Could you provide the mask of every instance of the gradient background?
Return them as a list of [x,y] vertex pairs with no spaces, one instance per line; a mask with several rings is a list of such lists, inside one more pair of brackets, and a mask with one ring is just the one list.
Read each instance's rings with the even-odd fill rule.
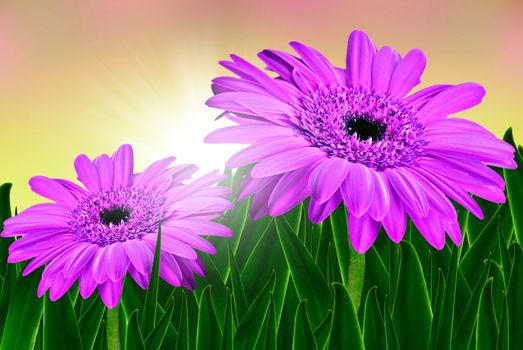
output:
[[336,65],[344,65],[347,34],[355,28],[365,30],[378,46],[391,45],[404,54],[412,47],[421,48],[429,58],[422,85],[477,81],[486,87],[487,95],[483,104],[462,115],[485,125],[500,137],[508,126],[514,126],[517,141],[523,140],[523,3],[519,0],[402,1],[318,2],[269,0],[263,1],[118,0],[32,1],[2,1],[0,7],[0,182],[14,182],[14,202],[21,209],[40,200],[29,188],[27,181],[33,174],[74,179],[73,158],[81,152],[91,156],[112,152],[122,143],[133,143],[138,170],[161,157],[174,154],[183,162],[197,163],[204,170],[222,168],[225,160],[237,146],[206,145],[202,141],[207,132],[224,125],[226,121],[212,122],[218,112],[205,107],[204,102],[210,95],[210,79],[227,72],[216,63],[232,52],[255,62],[255,53],[267,47],[287,50],[287,42],[294,40],[302,41],[319,49]]

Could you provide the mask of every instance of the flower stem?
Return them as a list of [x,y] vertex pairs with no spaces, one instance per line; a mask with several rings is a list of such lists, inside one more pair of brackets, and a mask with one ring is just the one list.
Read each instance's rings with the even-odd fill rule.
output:
[[108,350],[121,350],[120,334],[119,329],[119,305],[112,309],[108,309],[107,314],[107,332]]
[[365,256],[358,253],[351,249],[350,264],[349,268],[348,285],[348,289],[353,303],[356,310],[357,311],[360,305],[362,297],[364,279],[365,269]]

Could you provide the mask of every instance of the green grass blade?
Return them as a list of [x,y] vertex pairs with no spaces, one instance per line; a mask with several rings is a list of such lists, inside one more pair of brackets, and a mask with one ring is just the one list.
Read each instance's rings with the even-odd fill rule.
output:
[[69,294],[67,293],[55,302],[50,301],[48,296],[44,296],[43,323],[43,345],[44,349],[54,350],[81,349],[82,347],[81,337],[73,307]]
[[245,314],[248,308],[248,302],[244,287],[241,278],[241,274],[236,259],[233,254],[232,250],[229,244],[227,246],[229,256],[230,274],[232,293],[234,296],[236,315],[237,319],[241,319]]
[[158,323],[151,333],[145,340],[145,345],[146,349],[160,349],[162,345],[170,325],[171,320],[174,309],[174,300],[172,297],[166,308],[164,313],[158,322]]
[[143,335],[147,336],[150,334],[156,323],[156,316],[158,296],[159,280],[159,271],[161,248],[161,231],[162,233],[161,224],[159,222],[157,239],[149,284],[147,289],[141,322],[141,330]]
[[139,325],[138,316],[138,310],[134,310],[131,314],[127,324],[125,347],[126,350],[146,350],[145,346],[144,341],[141,330]]
[[234,321],[233,304],[232,295],[227,288],[227,301],[225,317],[221,346],[220,349],[223,350],[232,350],[234,347],[234,334],[236,333],[236,329]]
[[400,255],[399,270],[397,288],[392,314],[399,342],[401,348],[423,349],[427,348],[432,318],[432,311],[427,289],[420,261],[412,245],[406,241],[402,241],[399,246],[400,248]]
[[83,350],[89,350],[93,348],[96,337],[100,329],[105,311],[105,305],[101,301],[97,295],[95,299],[95,301],[90,304],[83,314],[78,323],[78,327],[81,331],[80,333],[82,342],[82,346]]
[[351,258],[351,253],[347,228],[347,220],[344,205],[339,205],[337,209],[332,212],[329,219],[332,232],[332,236],[342,279],[343,285],[348,286],[349,274],[349,266]]
[[310,302],[309,315],[313,326],[318,325],[323,319],[332,304],[332,297],[324,277],[306,248],[293,231],[284,218],[280,217],[275,219],[277,230],[279,240],[282,248],[298,295],[301,300],[306,299]]
[[342,284],[336,283],[332,284],[334,291],[334,305],[333,316],[329,338],[329,349],[335,350],[342,349],[364,349],[360,326],[357,317],[355,309],[350,296],[346,288]]
[[298,306],[295,317],[294,325],[292,350],[296,350],[309,349],[313,350],[318,348],[310,322],[307,312],[306,306],[307,302],[306,300],[302,300]]
[[523,158],[515,144],[511,127],[506,132],[503,139],[514,147],[516,151],[515,154],[515,158],[518,168],[516,169],[503,169],[503,172],[505,179],[507,193],[507,197],[512,217],[516,238],[519,243],[523,245],[523,185]]
[[368,291],[365,301],[363,320],[363,334],[364,344],[366,349],[386,349],[386,343],[384,335],[385,333],[385,328],[383,317],[380,310],[377,294],[377,287],[375,286]]
[[206,350],[209,349],[219,349],[221,342],[221,338],[222,336],[211,298],[211,294],[212,286],[208,286],[204,288],[199,307],[198,322],[196,344],[196,349]]
[[521,332],[521,325],[523,325],[523,304],[521,301],[521,297],[523,294],[523,251],[520,244],[514,242],[513,247],[514,257],[512,269],[507,292],[507,302],[510,307],[508,315],[509,315],[509,326],[510,348],[515,349],[523,343],[523,332]]
[[485,284],[481,294],[477,317],[476,338],[476,349],[495,349],[496,347],[498,335],[498,327],[495,312],[492,291],[493,293],[493,279],[489,278]]

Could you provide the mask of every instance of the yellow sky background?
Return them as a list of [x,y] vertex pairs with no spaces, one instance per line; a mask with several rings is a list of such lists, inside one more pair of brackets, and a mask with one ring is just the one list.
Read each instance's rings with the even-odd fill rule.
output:
[[485,86],[487,94],[483,104],[461,115],[482,124],[500,136],[507,127],[514,126],[517,141],[523,140],[523,8],[519,0],[484,1],[467,0],[451,1],[316,1],[191,1],[143,0],[25,1],[0,4],[0,182],[13,182],[14,203],[21,209],[40,200],[28,189],[27,180],[34,175],[74,178],[73,159],[79,152],[94,156],[100,153],[112,153],[122,142],[134,145],[138,170],[160,157],[175,155],[183,162],[195,163],[205,170],[220,169],[235,147],[202,144],[206,133],[225,124],[212,121],[218,112],[207,108],[203,103],[210,95],[210,79],[225,72],[216,62],[233,52],[254,61],[256,52],[268,47],[287,50],[287,42],[294,40],[302,41],[319,49],[337,65],[343,66],[348,33],[355,28],[365,30],[378,46],[389,44],[404,53],[416,46],[426,53],[429,62],[421,85],[475,81]]

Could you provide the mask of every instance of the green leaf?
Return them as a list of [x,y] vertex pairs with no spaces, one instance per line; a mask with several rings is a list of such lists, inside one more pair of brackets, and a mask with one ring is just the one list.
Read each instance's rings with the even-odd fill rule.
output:
[[496,347],[498,335],[498,329],[494,307],[492,292],[493,286],[493,279],[489,278],[485,284],[481,294],[477,318],[476,337],[476,349],[495,349]]
[[266,315],[262,333],[264,336],[259,339],[257,344],[256,349],[264,350],[267,349],[276,350],[277,347],[276,336],[275,306],[274,297],[272,293],[270,295],[270,301],[267,315]]
[[149,336],[145,340],[145,349],[160,349],[167,333],[171,320],[174,309],[174,298],[171,299],[158,323]]
[[523,332],[521,332],[521,326],[523,323],[523,304],[521,301],[521,297],[523,294],[523,251],[520,244],[514,242],[513,247],[514,257],[511,274],[508,286],[507,295],[507,302],[510,307],[509,312],[509,326],[510,348],[515,349],[523,343]]
[[330,331],[333,318],[333,313],[330,309],[327,313],[326,317],[322,321],[316,329],[314,329],[314,336],[316,340],[319,349],[325,349],[328,344]]
[[494,255],[494,261],[498,253],[497,240],[497,231],[498,225],[503,216],[506,216],[509,212],[508,207],[502,204],[484,228],[476,240],[472,243],[470,247],[464,255],[460,265],[470,285],[475,285],[481,273],[481,272],[477,267],[478,261],[482,261],[488,258],[490,254]]
[[453,344],[456,349],[468,349],[471,342],[474,328],[476,321],[478,308],[480,297],[491,267],[491,262],[490,258],[484,266],[484,267],[478,282],[472,293],[472,295],[462,315],[454,336],[454,340]]
[[108,344],[106,334],[106,329],[105,322],[106,321],[102,320],[99,330],[93,345],[93,350],[104,350],[108,349]]
[[95,295],[94,302],[92,302],[83,314],[78,323],[78,327],[81,331],[80,335],[82,342],[82,348],[85,350],[93,349],[94,343],[97,335],[101,326],[102,321],[105,311],[105,305],[101,301],[97,294]]
[[[4,231],[3,230],[3,222],[7,219],[11,217],[10,193],[12,186],[9,182],[0,186],[0,232]],[[0,277],[5,277],[7,269],[8,247],[13,242],[13,238],[0,238]]]
[[180,317],[177,328],[178,332],[178,336],[176,345],[176,349],[184,350],[188,350],[192,347],[190,347],[189,319],[189,314],[187,298],[184,291],[182,291],[181,308]]
[[50,301],[47,296],[44,297],[43,326],[43,345],[44,349],[82,349],[82,344],[79,329],[73,307],[69,294],[65,293],[61,298],[54,302]]
[[399,350],[400,346],[394,324],[388,303],[388,299],[386,296],[384,303],[384,315],[385,333],[385,337],[387,346],[386,349],[389,350]]
[[161,248],[161,221],[158,224],[158,231],[155,250],[150,279],[146,294],[144,307],[141,322],[141,329],[143,334],[147,336],[150,334],[156,323],[156,316],[158,296],[159,278],[159,271]]
[[384,336],[385,332],[383,317],[380,310],[377,294],[377,287],[375,286],[368,291],[365,302],[363,318],[363,337],[366,350],[367,349],[386,349],[386,340]]
[[518,149],[514,141],[512,130],[510,127],[506,132],[503,138],[506,142],[510,143],[515,149],[515,160],[517,164],[517,169],[503,169],[505,179],[508,201],[512,217],[516,238],[519,243],[523,245],[523,215],[520,214],[523,213],[523,158]]
[[131,314],[127,324],[125,347],[126,350],[144,350],[146,349],[143,338],[142,333],[140,329],[138,318],[138,310],[134,310]]
[[414,349],[423,349],[427,348],[432,318],[432,310],[422,269],[419,259],[412,245],[406,241],[402,241],[399,246],[400,248],[400,258],[397,288],[392,314],[399,341],[400,348],[410,347]]
[[341,284],[337,283],[333,283],[334,297],[334,307],[329,340],[329,349],[337,350],[340,349],[364,349],[360,326],[357,317],[355,309],[350,296],[346,288]]
[[323,275],[315,263],[313,258],[282,216],[275,219],[278,236],[282,248],[298,295],[301,300],[306,299],[310,302],[309,314],[312,324],[317,325],[322,321],[332,302],[332,297]]
[[329,218],[332,232],[332,236],[338,260],[343,285],[347,286],[349,281],[349,264],[351,260],[351,250],[348,237],[347,223],[347,219],[344,205],[339,205],[337,209],[332,212]]
[[502,305],[503,305],[499,331],[496,348],[497,350],[510,349],[509,342],[509,313],[508,306],[506,297],[503,295]]
[[234,347],[238,349],[247,349],[257,342],[263,327],[265,319],[269,309],[271,293],[274,289],[275,283],[275,273],[273,272],[272,276],[251,304],[244,317],[240,322],[234,338]]
[[434,349],[450,349],[452,342],[454,323],[454,314],[456,295],[458,271],[458,263],[461,252],[461,248],[454,248],[451,257],[451,261],[446,276],[445,287],[442,296],[442,303],[438,310],[434,315],[431,332],[431,340],[428,344]]
[[221,333],[219,324],[217,319],[215,313],[211,298],[211,294],[212,286],[205,286],[201,299],[198,317],[198,323],[196,345],[196,349],[219,349],[222,335]]
[[233,341],[234,339],[234,335],[236,332],[236,328],[234,322],[233,304],[232,295],[227,288],[227,301],[225,317],[221,346],[221,350],[228,350],[233,349],[234,345]]
[[43,303],[42,299],[36,297],[36,294],[40,278],[42,269],[39,269],[28,276],[18,278],[15,283],[12,296],[8,305],[6,320],[1,341],[0,349],[32,349],[35,344],[37,333],[42,315]]
[[238,266],[237,262],[232,252],[230,245],[228,243],[227,247],[229,256],[229,263],[231,272],[230,276],[231,282],[232,293],[234,296],[235,307],[237,319],[241,319],[244,315],[248,307],[248,302],[247,298],[241,277],[240,270]]
[[318,345],[317,345],[307,312],[306,306],[307,302],[306,300],[302,300],[298,306],[295,317],[293,337],[293,341],[292,350],[313,349],[318,349]]

